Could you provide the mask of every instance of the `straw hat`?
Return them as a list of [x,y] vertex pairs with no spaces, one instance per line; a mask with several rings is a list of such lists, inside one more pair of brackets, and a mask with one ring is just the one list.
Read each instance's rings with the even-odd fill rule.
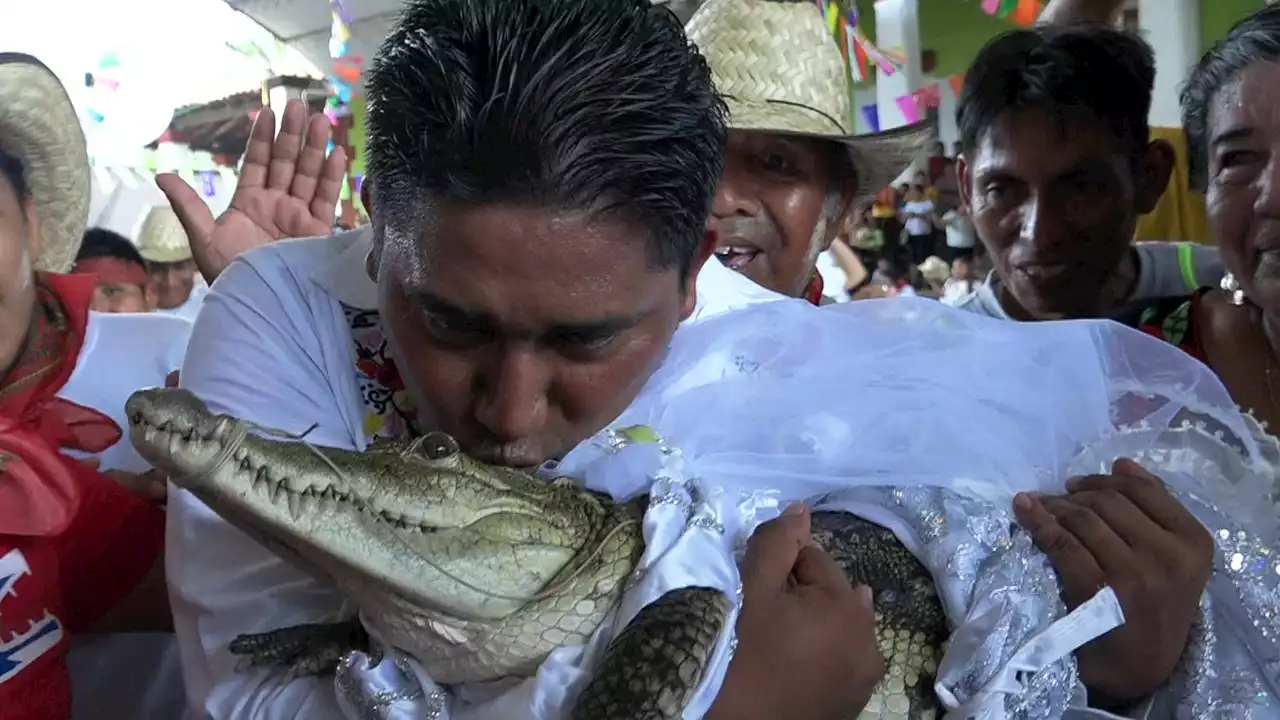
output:
[[167,205],[159,205],[152,208],[144,220],[136,242],[139,251],[145,260],[158,263],[171,263],[184,261],[193,258],[187,235],[174,211]]
[[940,283],[944,282],[950,277],[951,269],[949,264],[944,260],[936,256],[930,256],[922,263],[918,265],[918,269],[923,277],[931,282]]
[[685,32],[708,60],[716,87],[728,105],[730,129],[810,136],[846,144],[859,180],[859,200],[868,199],[899,176],[932,136],[932,124],[924,122],[880,133],[859,136],[850,134],[851,111],[844,58],[814,2],[801,0],[707,0],[690,19]]
[[71,268],[87,225],[90,200],[90,168],[84,136],[76,110],[67,92],[55,74],[36,58],[21,53],[0,53],[0,133],[0,148],[21,160],[39,223],[39,249],[34,266],[42,271],[65,272]]

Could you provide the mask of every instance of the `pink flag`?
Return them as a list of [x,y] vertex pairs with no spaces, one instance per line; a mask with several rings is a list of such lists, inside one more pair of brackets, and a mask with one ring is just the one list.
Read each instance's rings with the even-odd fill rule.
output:
[[917,123],[920,119],[920,112],[915,97],[910,94],[896,98],[896,102],[905,119],[908,124]]
[[940,84],[934,83],[916,91],[915,95],[918,107],[925,108],[939,108],[941,103]]

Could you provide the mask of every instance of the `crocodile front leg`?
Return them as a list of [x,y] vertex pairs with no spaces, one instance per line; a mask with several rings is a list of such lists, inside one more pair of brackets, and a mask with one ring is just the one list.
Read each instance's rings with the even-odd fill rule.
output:
[[719,590],[703,587],[688,587],[670,590],[656,601],[644,607],[610,644],[594,677],[584,689],[571,714],[571,720],[674,720],[683,717],[683,712],[704,677],[732,607],[727,597]]
[[258,634],[244,634],[237,637],[229,644],[229,652],[243,658],[242,667],[282,666],[290,669],[291,676],[299,677],[329,674],[335,671],[340,660],[349,652],[353,650],[369,653],[369,636],[357,617],[347,621],[301,625]]

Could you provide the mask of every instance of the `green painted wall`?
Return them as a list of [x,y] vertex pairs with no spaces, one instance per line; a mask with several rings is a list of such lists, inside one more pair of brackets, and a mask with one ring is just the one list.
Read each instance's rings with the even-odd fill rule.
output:
[[1265,6],[1265,0],[1201,0],[1200,23],[1200,49],[1202,53],[1207,50],[1217,41],[1223,38],[1234,24],[1249,14]]
[[1013,23],[984,13],[978,2],[957,2],[953,0],[919,0],[918,24],[923,50],[932,50],[935,55],[935,67],[930,74],[935,77],[946,77],[965,70],[982,47],[993,37],[1016,27]]
[[[931,73],[935,77],[945,77],[964,70],[984,44],[996,35],[1015,27],[1012,23],[983,13],[978,2],[959,2],[955,0],[919,0],[918,26],[922,42],[922,50],[933,50],[935,55],[935,67]],[[861,27],[870,40],[875,41],[874,0],[857,0]],[[871,87],[875,83],[870,79],[857,87]]]

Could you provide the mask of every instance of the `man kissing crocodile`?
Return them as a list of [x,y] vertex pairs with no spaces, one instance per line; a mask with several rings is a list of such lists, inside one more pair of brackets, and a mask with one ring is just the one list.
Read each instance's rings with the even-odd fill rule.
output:
[[[257,248],[230,264],[207,297],[182,370],[182,382],[216,412],[295,433],[315,425],[306,440],[318,446],[360,450],[375,436],[413,438],[425,429],[447,431],[470,457],[495,465],[533,469],[568,452],[621,415],[662,362],[678,325],[761,299],[760,287],[708,259],[717,245],[705,223],[725,156],[725,111],[704,60],[670,13],[643,0],[415,0],[408,3],[366,74],[371,228]],[[167,570],[191,711],[217,720],[273,716],[344,717],[350,703],[331,680],[292,675],[265,666],[241,673],[227,649],[238,636],[352,617],[352,608],[339,589],[279,558],[188,493],[174,491],[168,505]],[[851,717],[866,707],[881,676],[870,603],[834,567],[831,557],[796,543],[809,527],[789,517],[761,528],[742,569],[744,602],[735,624],[738,645],[708,718]],[[1211,560],[1198,525],[1159,525],[1142,539],[1141,554],[1177,558],[1173,563],[1099,567],[1090,548],[1116,537],[1107,508],[1150,483],[1130,470],[1096,481],[1107,486],[1035,502],[1018,514],[1045,547],[1074,605],[1105,584],[1115,588],[1129,622],[1078,653],[1090,704],[1118,710],[1138,704],[1171,676],[1186,643]],[[757,2],[726,2],[749,18]],[[789,38],[786,28],[762,27],[767,38]]]

